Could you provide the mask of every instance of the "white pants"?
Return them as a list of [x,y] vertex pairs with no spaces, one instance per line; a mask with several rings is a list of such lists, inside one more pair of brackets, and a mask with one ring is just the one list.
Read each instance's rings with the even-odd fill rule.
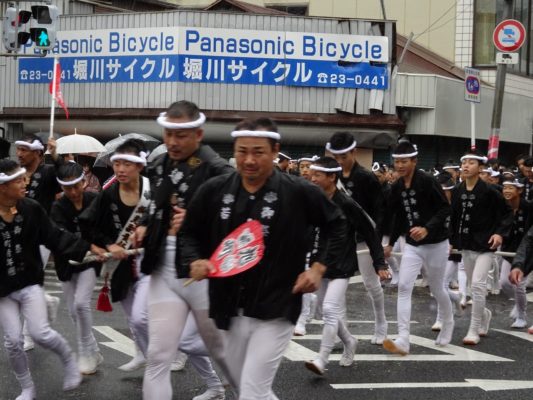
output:
[[70,316],[76,326],[78,345],[78,356],[89,356],[99,351],[99,347],[92,331],[92,320],[91,298],[96,282],[96,276],[94,267],[81,272],[73,274],[70,281],[64,282],[62,284],[64,294],[64,298],[68,308]]
[[272,390],[272,385],[283,354],[291,339],[294,327],[289,321],[284,319],[262,320],[241,316],[232,318],[230,328],[226,334],[227,342],[227,360],[233,379],[237,382],[239,394],[238,400],[268,400],[277,399]]
[[72,360],[72,351],[66,340],[58,333],[49,326],[46,303],[42,287],[38,285],[32,285],[16,291],[5,297],[0,297],[0,324],[4,332],[4,345],[7,351],[9,361],[18,381],[23,389],[31,387],[33,383],[29,369],[27,356],[23,349],[21,314],[27,322],[29,332],[33,340],[41,346],[54,352],[60,357],[64,366]]
[[472,295],[472,306],[471,319],[469,331],[477,333],[481,325],[486,303],[487,287],[487,281],[489,272],[493,266],[494,253],[490,252],[481,253],[468,250],[463,250],[462,253],[463,261],[468,282],[470,284]]
[[189,312],[179,345],[179,350],[188,355],[191,363],[205,382],[209,388],[220,387],[222,386],[220,379],[213,368],[211,361],[209,357],[209,353],[200,335],[193,315]]
[[148,315],[147,310],[148,292],[150,284],[150,276],[145,275],[141,275],[138,281],[133,284],[129,289],[127,297],[120,301],[127,318],[128,324],[134,340],[136,344],[146,358],[148,347]]
[[444,277],[449,246],[448,240],[433,244],[429,244],[418,246],[414,246],[406,244],[402,258],[400,268],[398,290],[397,316],[398,322],[398,336],[408,344],[409,340],[411,311],[411,299],[413,287],[417,277],[421,270],[423,264],[426,266],[428,284],[437,302],[444,322],[449,322],[453,320],[452,308],[450,299],[448,293],[444,289]]
[[200,334],[211,355],[215,360],[230,383],[235,387],[235,383],[231,381],[225,359],[225,346],[222,334],[208,315],[209,302],[208,295],[208,280],[195,282],[188,286],[183,286],[188,279],[176,279],[175,262],[176,241],[175,237],[167,237],[165,256],[162,265],[151,275],[148,303],[149,327],[149,343],[147,357],[147,363],[143,383],[143,399],[148,400],[170,400],[172,396],[172,390],[170,380],[170,366],[175,356],[175,349],[178,349],[189,312],[193,314]]
[[326,365],[329,357],[334,345],[337,334],[346,346],[351,336],[343,320],[343,311],[345,303],[345,296],[349,281],[348,279],[323,279],[317,293],[318,299],[318,303],[322,305],[323,320],[324,324],[320,349],[319,356]]
[[[379,276],[376,273],[370,254],[357,254],[358,266],[365,287],[371,300],[375,318],[375,334],[381,336],[386,335],[386,325],[387,323],[384,306],[384,295]],[[365,242],[357,243],[357,251],[369,249]]]
[[527,298],[526,289],[527,279],[522,279],[522,281],[517,285],[512,284],[509,280],[509,275],[512,268],[511,264],[507,260],[503,259],[501,267],[500,284],[502,289],[506,295],[510,298],[514,298],[516,308],[517,308],[519,318],[526,319]]

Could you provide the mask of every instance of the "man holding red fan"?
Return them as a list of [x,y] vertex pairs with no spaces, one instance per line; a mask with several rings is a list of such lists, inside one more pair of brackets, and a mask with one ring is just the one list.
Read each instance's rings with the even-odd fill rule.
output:
[[[276,170],[273,162],[278,156],[280,135],[251,121],[232,133],[237,171],[230,175],[213,178],[200,187],[191,201],[181,231],[180,252],[183,265],[190,265],[192,279],[201,280],[218,270],[208,258],[228,234],[244,223],[254,220],[262,225],[264,241],[264,254],[256,266],[236,275],[223,278],[209,278],[210,317],[214,319],[218,328],[227,331],[226,359],[232,379],[238,385],[239,399],[269,399],[276,398],[272,391],[272,384],[283,353],[291,338],[301,307],[302,293],[316,291],[328,264],[334,264],[341,255],[347,224],[342,213],[318,187],[304,180]],[[303,234],[311,226],[319,227],[321,232],[320,243],[311,261],[311,267],[305,272],[305,258],[309,243]]]

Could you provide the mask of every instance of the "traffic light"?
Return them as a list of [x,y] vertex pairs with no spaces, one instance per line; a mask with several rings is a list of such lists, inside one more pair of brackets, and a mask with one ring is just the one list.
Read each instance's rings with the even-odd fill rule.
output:
[[32,16],[30,32],[32,41],[35,43],[35,47],[42,50],[50,50],[55,46],[57,26],[59,17],[59,12],[57,7],[52,5],[46,5],[42,6],[32,6]]
[[5,13],[2,26],[2,35],[5,48],[10,51],[15,51],[19,50],[21,45],[26,44],[30,38],[30,34],[26,26],[32,15],[32,13],[28,11],[22,10],[17,13],[17,9],[13,7],[8,7]]

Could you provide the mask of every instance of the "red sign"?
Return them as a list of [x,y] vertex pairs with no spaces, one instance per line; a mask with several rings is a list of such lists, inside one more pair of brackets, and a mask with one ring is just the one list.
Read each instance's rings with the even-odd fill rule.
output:
[[264,252],[263,232],[261,223],[255,220],[251,220],[239,226],[222,241],[213,254],[210,259],[211,263],[215,266],[216,270],[207,276],[214,278],[228,277],[245,271],[255,266],[262,259]]
[[497,25],[493,33],[493,41],[496,48],[503,52],[513,52],[519,49],[524,43],[526,36],[525,28],[522,23],[516,20],[510,19],[501,22]]

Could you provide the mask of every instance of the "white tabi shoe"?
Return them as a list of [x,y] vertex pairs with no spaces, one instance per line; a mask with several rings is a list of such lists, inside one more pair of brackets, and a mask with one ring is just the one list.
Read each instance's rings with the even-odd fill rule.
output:
[[522,329],[527,327],[527,322],[524,318],[518,317],[517,317],[511,326],[511,328],[516,329]]
[[223,386],[209,388],[202,394],[194,397],[193,400],[225,400],[225,390]]
[[187,354],[184,353],[180,351],[178,351],[175,359],[171,364],[171,368],[169,369],[173,372],[175,372],[180,371],[184,369],[186,362],[188,358]]
[[431,330],[433,331],[437,331],[435,332],[441,331],[442,327],[442,322],[438,320],[432,325]]
[[389,352],[394,354],[398,354],[404,356],[409,354],[409,347],[410,347],[408,342],[406,342],[400,338],[394,339],[396,340],[385,339],[383,343],[383,348]]
[[479,330],[479,333],[478,333],[480,337],[484,337],[487,336],[492,316],[492,312],[489,309],[485,308],[483,316]]
[[358,339],[352,336],[350,340],[350,343],[344,345],[344,350],[340,360],[339,363],[340,366],[345,367],[351,366],[353,363],[358,343]]
[[139,351],[136,355],[132,360],[125,364],[118,367],[118,369],[124,372],[132,372],[144,367],[146,363],[146,361],[143,355]]
[[305,362],[305,367],[316,374],[321,376],[324,374],[325,370],[325,363],[319,358],[316,359],[312,361],[309,361]]

